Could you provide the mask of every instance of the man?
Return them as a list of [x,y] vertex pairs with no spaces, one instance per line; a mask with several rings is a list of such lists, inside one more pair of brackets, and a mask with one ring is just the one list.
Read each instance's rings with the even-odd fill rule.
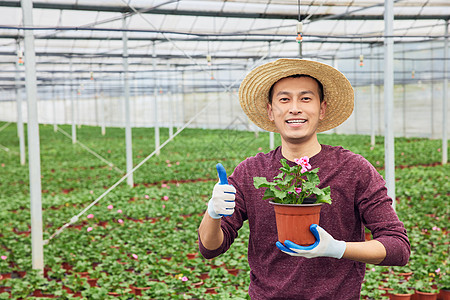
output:
[[[359,299],[366,263],[385,265],[406,265],[410,254],[410,246],[406,231],[392,207],[392,199],[388,197],[384,181],[370,163],[362,157],[342,148],[322,145],[318,142],[317,133],[334,128],[346,120],[353,111],[353,89],[343,74],[328,65],[312,61],[296,59],[281,59],[256,68],[248,74],[242,83],[239,92],[241,106],[249,118],[257,125],[263,129],[280,133],[282,146],[266,154],[260,153],[240,163],[229,178],[229,184],[217,184],[214,188],[212,197],[199,228],[199,248],[204,258],[213,258],[228,250],[244,221],[248,219],[250,229],[248,259],[251,271],[250,278],[249,294],[252,299]],[[275,214],[268,200],[262,200],[264,190],[253,187],[253,177],[265,177],[270,180],[279,173],[280,159],[285,158],[292,167],[294,159],[309,156],[312,168],[319,167],[320,188],[331,186],[332,205],[322,205],[319,226],[312,226],[311,230],[318,240],[317,246],[311,249],[286,241],[277,242]],[[364,226],[370,229],[375,239],[364,241]]]

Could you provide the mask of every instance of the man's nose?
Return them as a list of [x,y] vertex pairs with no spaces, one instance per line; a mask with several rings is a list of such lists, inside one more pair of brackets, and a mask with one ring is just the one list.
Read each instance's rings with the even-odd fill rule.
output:
[[298,114],[302,112],[301,108],[301,104],[297,101],[295,100],[291,102],[291,104],[289,112],[294,114]]

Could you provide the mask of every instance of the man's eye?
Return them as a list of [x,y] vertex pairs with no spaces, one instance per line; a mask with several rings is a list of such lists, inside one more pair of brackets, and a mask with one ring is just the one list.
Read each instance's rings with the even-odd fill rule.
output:
[[304,97],[303,96],[302,101],[311,101],[311,98],[309,97]]
[[280,98],[280,101],[285,102],[285,101],[289,101],[289,98]]

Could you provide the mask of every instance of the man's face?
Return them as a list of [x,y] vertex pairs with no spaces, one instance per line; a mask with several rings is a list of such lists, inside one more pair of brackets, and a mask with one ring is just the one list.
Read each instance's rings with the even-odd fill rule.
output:
[[282,139],[287,142],[296,144],[305,143],[316,137],[316,132],[319,122],[325,117],[326,102],[320,103],[319,89],[318,84],[314,79],[307,77],[301,77],[297,78],[286,78],[282,79],[275,84],[273,88],[272,104],[268,104],[268,115],[270,120],[274,122],[276,127],[281,135]]

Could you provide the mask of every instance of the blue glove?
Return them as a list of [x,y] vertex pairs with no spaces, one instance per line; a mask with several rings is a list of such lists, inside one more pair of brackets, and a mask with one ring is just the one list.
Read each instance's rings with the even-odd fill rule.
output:
[[278,241],[276,242],[276,246],[283,252],[292,256],[300,256],[308,258],[321,257],[330,257],[340,259],[343,255],[346,249],[346,243],[342,241],[335,240],[331,235],[322,228],[316,224],[312,224],[310,227],[310,231],[312,232],[316,239],[315,243],[309,246],[301,246],[294,243],[288,240],[284,241],[284,245]]
[[230,216],[234,213],[235,201],[235,196],[236,190],[233,186],[228,184],[226,172],[222,164],[218,163],[216,166],[219,178],[219,182],[214,186],[212,197],[208,204],[208,214],[214,219],[219,219],[223,216]]

